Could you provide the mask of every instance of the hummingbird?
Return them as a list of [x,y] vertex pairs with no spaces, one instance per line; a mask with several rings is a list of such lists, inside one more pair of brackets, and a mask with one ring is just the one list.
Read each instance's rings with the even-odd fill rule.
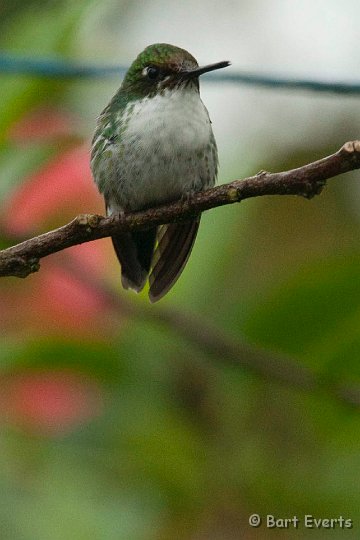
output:
[[[195,58],[187,50],[168,44],[160,43],[148,46],[137,57],[128,70],[119,89],[100,115],[92,142],[91,157],[92,174],[99,190],[104,196],[107,215],[139,211],[187,198],[192,194],[212,187],[215,183],[218,166],[217,148],[208,112],[199,95],[199,78],[202,74],[228,66],[231,62],[225,61],[199,67]],[[153,227],[147,230],[119,233],[112,236],[112,242],[121,266],[122,284],[125,289],[130,288],[139,293],[149,279],[149,296],[151,303],[161,299],[176,282],[187,262],[199,228],[200,214],[184,221]]]

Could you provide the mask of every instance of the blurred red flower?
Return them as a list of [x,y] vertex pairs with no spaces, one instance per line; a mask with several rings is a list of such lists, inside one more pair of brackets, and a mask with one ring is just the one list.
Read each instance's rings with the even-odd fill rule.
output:
[[[10,293],[6,290],[0,290],[0,318],[9,329],[19,328],[23,331],[47,333],[60,333],[69,332],[88,336],[112,333],[114,329],[106,302],[99,291],[84,283],[78,278],[81,272],[90,273],[102,279],[109,275],[109,261],[115,261],[108,239],[77,246],[41,261],[41,269],[39,273],[15,284]],[[59,152],[25,179],[9,196],[4,204],[1,215],[2,229],[8,236],[22,239],[65,223],[80,213],[103,213],[103,202],[93,182],[89,164],[90,157],[89,146],[77,141],[75,146],[60,147]],[[43,134],[62,135],[66,134],[73,145],[75,139],[71,139],[72,129],[75,123],[68,115],[50,110],[44,115],[43,109],[31,114],[14,126],[11,135],[15,141],[26,139],[29,143],[35,138],[40,140]],[[63,265],[63,261],[69,257],[79,270],[76,277]]]
[[101,389],[96,382],[85,375],[69,370],[46,370],[38,372],[31,372],[17,373],[10,376],[2,377],[1,384],[3,388],[0,401],[0,414],[6,421],[38,434],[50,436],[57,436],[67,434],[101,413],[102,405]]
[[89,163],[89,149],[83,145],[74,148],[68,149],[57,155],[30,176],[11,194],[4,207],[2,218],[3,227],[8,234],[20,237],[45,228],[50,225],[54,227],[62,224],[79,213],[103,212],[103,205],[92,178]]
[[75,119],[73,115],[63,111],[48,107],[41,107],[26,114],[11,127],[8,134],[9,139],[15,142],[27,144],[31,142],[42,140],[48,142],[50,138],[66,138],[73,137],[76,132],[77,127],[79,123],[79,119]]

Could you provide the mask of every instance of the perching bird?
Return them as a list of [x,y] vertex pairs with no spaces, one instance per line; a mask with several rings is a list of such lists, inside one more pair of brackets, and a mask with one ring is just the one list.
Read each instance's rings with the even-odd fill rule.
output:
[[[216,180],[218,161],[217,149],[208,112],[199,95],[199,75],[228,66],[229,62],[221,62],[200,68],[195,58],[186,50],[167,44],[155,44],[147,47],[135,60],[127,72],[120,88],[99,117],[92,144],[91,165],[94,178],[100,191],[104,195],[107,215],[143,210],[180,199],[213,186]],[[189,258],[198,230],[201,215],[188,220],[140,231],[121,233],[112,236],[114,248],[121,265],[122,285],[138,292],[142,290],[148,278],[150,283],[149,296],[152,303],[163,297],[175,283]]]

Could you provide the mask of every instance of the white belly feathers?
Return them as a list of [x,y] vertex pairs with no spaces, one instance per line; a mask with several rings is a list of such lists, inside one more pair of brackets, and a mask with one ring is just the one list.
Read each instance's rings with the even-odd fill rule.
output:
[[217,150],[208,113],[195,89],[182,89],[178,90],[167,90],[161,95],[128,103],[121,119],[118,141],[112,148],[112,159],[117,161],[117,174],[111,178],[112,190],[115,196],[110,200],[111,212],[123,209],[136,210],[147,206],[156,205],[176,199],[190,192],[205,189],[214,184],[217,171]]

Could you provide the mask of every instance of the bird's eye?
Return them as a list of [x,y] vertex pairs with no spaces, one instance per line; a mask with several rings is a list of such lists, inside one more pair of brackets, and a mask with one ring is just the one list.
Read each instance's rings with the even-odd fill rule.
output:
[[159,76],[160,72],[159,68],[158,68],[154,66],[148,66],[146,69],[146,74],[149,80],[153,81],[157,79]]

